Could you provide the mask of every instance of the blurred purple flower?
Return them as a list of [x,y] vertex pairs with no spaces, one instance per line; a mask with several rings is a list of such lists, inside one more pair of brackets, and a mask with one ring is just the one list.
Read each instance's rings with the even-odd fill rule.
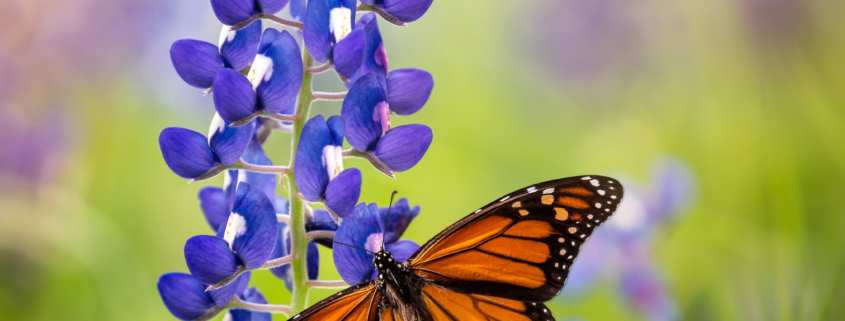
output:
[[809,22],[808,15],[808,6],[809,2],[805,0],[743,0],[740,1],[749,31],[754,39],[764,43],[771,43],[788,42],[793,41],[800,37],[802,32],[806,31]]
[[59,110],[50,110],[40,119],[34,122],[23,117],[10,109],[0,100],[0,134],[4,139],[4,143],[0,145],[0,177],[6,177],[13,186],[28,185],[37,185],[49,179],[55,170],[59,159],[68,144],[68,136],[67,123],[63,113]]
[[591,82],[610,72],[616,73],[628,69],[637,61],[639,52],[638,27],[634,22],[630,3],[616,0],[575,0],[571,1],[550,1],[538,7],[538,12],[534,21],[535,38],[533,39],[543,70],[547,70],[563,80],[577,80],[577,83]]
[[573,265],[562,294],[572,296],[577,295],[588,289],[601,280],[607,280],[620,285],[620,295],[639,312],[649,320],[672,320],[677,318],[677,310],[667,285],[659,276],[660,274],[652,253],[652,238],[655,232],[683,212],[692,203],[696,184],[694,176],[688,167],[680,160],[667,159],[656,162],[647,188],[642,188],[624,179],[620,180],[626,187],[626,196],[612,219],[602,228],[596,231],[580,252],[578,263]]

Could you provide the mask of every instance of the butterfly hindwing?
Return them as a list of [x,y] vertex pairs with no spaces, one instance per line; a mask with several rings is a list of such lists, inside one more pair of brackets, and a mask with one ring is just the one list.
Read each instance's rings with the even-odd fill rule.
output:
[[581,176],[540,183],[511,193],[493,202],[449,227],[420,248],[408,261],[414,273],[427,281],[458,292],[493,296],[528,302],[543,302],[551,299],[560,291],[582,244],[591,234],[594,229],[614,213],[623,195],[622,186],[615,179],[599,176]]
[[349,288],[333,295],[325,299],[310,307],[301,313],[290,318],[290,320],[303,321],[331,320],[336,321],[372,321],[379,320],[379,314],[378,307],[381,301],[382,293],[378,291],[373,281],[368,281]]

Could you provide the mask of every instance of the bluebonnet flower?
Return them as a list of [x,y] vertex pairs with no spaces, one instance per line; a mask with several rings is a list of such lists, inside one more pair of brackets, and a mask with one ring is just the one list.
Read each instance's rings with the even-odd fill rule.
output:
[[[337,231],[335,241],[375,252],[379,251],[382,246],[388,251],[392,253],[395,259],[400,262],[407,260],[420,246],[413,241],[400,239],[405,230],[414,218],[418,215],[420,210],[419,206],[411,208],[407,200],[403,198],[396,202],[390,211],[389,221],[384,222],[387,217],[387,208],[379,208],[377,204],[358,204],[351,215],[344,219]],[[374,279],[377,275],[377,271],[373,265],[373,254],[354,248],[346,246],[335,246],[333,252],[334,263],[342,279],[349,284],[357,284],[369,279]]]
[[290,0],[289,10],[291,17],[294,21],[302,22],[304,19],[307,5],[306,0]]
[[386,51],[374,13],[366,13],[356,24],[356,28],[364,30],[366,42],[364,50],[364,57],[360,68],[345,83],[347,87],[351,87],[362,76],[375,73],[387,79],[382,80],[387,102],[391,112],[401,115],[410,115],[422,108],[427,101],[432,91],[434,84],[433,77],[426,71],[419,69],[400,69],[389,72],[389,65]]
[[377,160],[385,165],[387,169],[377,167],[388,175],[390,171],[404,171],[410,169],[420,161],[430,145],[433,137],[431,129],[425,125],[415,124],[407,125],[391,128],[391,106],[388,101],[384,86],[384,79],[376,74],[371,73],[360,78],[352,87],[343,102],[341,112],[346,124],[346,137],[352,147],[366,155],[373,162]]
[[261,38],[257,54],[247,77],[232,69],[222,69],[214,76],[214,101],[216,109],[224,120],[241,123],[257,116],[261,113],[276,114],[286,110],[294,103],[302,84],[303,68],[298,44],[292,35],[286,31],[280,31],[270,28],[265,31]]
[[182,39],[173,43],[170,50],[171,61],[179,76],[189,85],[200,88],[212,88],[214,76],[222,69],[227,68],[236,71],[240,71],[248,66],[250,62],[254,59],[261,36],[262,24],[259,22],[235,32],[230,26],[223,26],[217,46],[207,42],[190,39]]
[[173,272],[162,275],[157,282],[158,291],[165,305],[173,315],[182,320],[193,320],[208,313],[216,307],[221,309],[231,300],[233,296],[242,294],[246,288],[249,282],[250,274],[246,273],[240,277],[237,281],[219,289],[206,291],[207,286],[202,284],[189,274],[183,273]]
[[657,163],[651,177],[652,186],[647,189],[638,189],[636,184],[626,183],[626,199],[621,204],[613,218],[602,229],[598,229],[580,252],[577,264],[573,265],[563,294],[574,295],[584,291],[601,278],[614,280],[620,287],[619,292],[624,299],[649,320],[677,320],[677,309],[666,284],[659,276],[659,270],[654,261],[651,241],[655,231],[673,219],[689,205],[694,194],[694,179],[692,174],[684,164],[676,160],[665,160]]
[[326,121],[323,116],[318,115],[309,120],[303,128],[294,165],[294,177],[301,194],[308,200],[314,202],[325,201],[327,208],[341,217],[345,217],[351,213],[360,195],[362,177],[360,171],[356,168],[344,170],[343,165],[342,147],[344,136],[344,120],[339,116],[332,116]]
[[[18,190],[23,186],[36,186],[48,181],[61,162],[59,161],[64,151],[71,142],[68,138],[68,122],[63,112],[51,108],[49,113],[37,121],[33,121],[19,114],[0,101],[0,137],[5,137],[4,142],[0,146],[0,189]],[[0,92],[0,97],[4,93]]]
[[211,0],[212,9],[217,17],[223,24],[230,25],[234,25],[249,20],[258,15],[272,15],[282,10],[287,4],[289,0]]
[[192,275],[203,284],[213,285],[233,278],[237,279],[238,274],[250,270],[257,269],[269,260],[278,237],[276,216],[273,204],[262,191],[252,187],[247,183],[241,182],[237,187],[237,192],[233,211],[230,215],[227,223],[220,228],[222,237],[202,235],[194,236],[187,241],[184,251],[187,264]]
[[238,161],[246,149],[255,131],[254,123],[250,123],[244,126],[236,127],[231,127],[229,122],[225,121],[216,113],[210,127],[208,138],[200,133],[183,128],[173,127],[164,129],[159,136],[159,143],[165,161],[172,171],[181,177],[197,180],[209,178],[217,174],[227,166],[231,166]]
[[361,0],[361,2],[369,6],[381,15],[385,20],[398,25],[415,21],[422,17],[432,4],[433,0]]
[[361,64],[364,45],[364,32],[361,28],[352,29],[355,24],[356,0],[311,0],[307,4],[303,27],[303,41],[309,52],[316,61],[323,63],[331,62],[339,74],[346,78],[351,77]]
[[[234,205],[236,186],[241,180],[264,192],[267,197],[273,201],[276,213],[288,213],[287,201],[281,196],[276,196],[277,175],[251,172],[242,170],[225,170],[223,188],[209,186],[201,189],[198,196],[202,210],[206,219],[213,230],[217,231],[221,224],[226,223]],[[257,141],[253,139],[248,145],[241,159],[250,164],[269,166],[273,164]]]

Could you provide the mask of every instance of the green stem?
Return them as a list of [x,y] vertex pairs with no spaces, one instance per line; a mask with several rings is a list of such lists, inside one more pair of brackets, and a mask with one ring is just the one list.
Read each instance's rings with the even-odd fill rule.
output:
[[288,183],[289,199],[291,205],[289,222],[291,238],[291,255],[293,255],[292,268],[292,291],[291,314],[298,314],[306,308],[309,288],[307,284],[308,279],[307,272],[307,245],[309,241],[305,229],[305,209],[306,205],[302,199],[296,197],[299,193],[295,180],[293,166],[299,141],[304,125],[308,118],[312,101],[312,74],[306,71],[315,63],[307,49],[303,47],[302,56],[304,71],[302,85],[299,95],[295,113],[297,117],[293,124],[291,149],[290,170]]

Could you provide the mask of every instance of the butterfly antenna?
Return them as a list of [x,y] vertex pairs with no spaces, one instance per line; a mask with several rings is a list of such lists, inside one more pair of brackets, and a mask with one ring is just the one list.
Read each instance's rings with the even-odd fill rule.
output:
[[381,248],[383,251],[384,247],[384,242],[386,233],[386,229],[390,213],[392,207],[393,201],[395,195],[398,192],[394,190],[391,195],[390,202],[385,220],[383,226],[383,236]]
[[344,243],[336,241],[333,240],[333,244],[334,243],[351,247],[357,249],[367,252],[371,254],[376,254],[368,250],[351,245]]

